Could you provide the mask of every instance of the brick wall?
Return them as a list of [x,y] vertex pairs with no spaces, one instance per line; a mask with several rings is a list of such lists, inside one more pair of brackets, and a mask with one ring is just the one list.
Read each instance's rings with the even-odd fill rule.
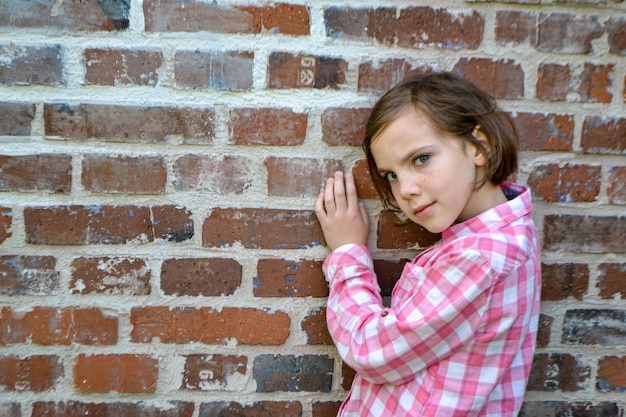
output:
[[534,190],[535,218],[543,240],[544,286],[539,345],[522,416],[618,417],[626,406],[626,4],[620,0],[387,1],[375,0],[258,2],[254,1],[80,0],[26,2],[2,0],[0,8],[0,416],[120,415],[177,417],[240,416],[333,417],[354,376],[336,354],[324,324],[326,286],[319,268],[326,254],[321,231],[313,213],[313,202],[325,176],[337,169],[353,170],[373,221],[372,245],[385,296],[406,260],[437,239],[415,226],[404,227],[375,200],[359,146],[368,109],[382,92],[409,74],[435,69],[457,71],[495,95],[513,117],[521,135],[521,167],[516,179]]

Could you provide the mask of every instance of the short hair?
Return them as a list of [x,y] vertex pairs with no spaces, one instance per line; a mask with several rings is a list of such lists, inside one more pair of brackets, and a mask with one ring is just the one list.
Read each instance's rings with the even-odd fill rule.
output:
[[[487,180],[499,185],[517,170],[517,155],[518,135],[510,117],[499,109],[494,98],[461,76],[448,72],[419,74],[400,82],[380,98],[373,108],[367,121],[363,145],[374,186],[386,209],[398,210],[389,182],[379,174],[371,150],[371,144],[386,127],[411,106],[427,118],[433,129],[452,135],[475,145],[485,156],[487,160],[485,179],[477,185],[479,189]],[[473,133],[477,126],[487,139],[487,146],[478,140]]]

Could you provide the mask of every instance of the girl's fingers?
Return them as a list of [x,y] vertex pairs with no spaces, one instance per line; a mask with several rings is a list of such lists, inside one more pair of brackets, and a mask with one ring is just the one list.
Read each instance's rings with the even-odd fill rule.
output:
[[347,199],[348,206],[354,208],[358,207],[358,198],[355,184],[353,175],[350,173],[345,173],[345,191]]
[[335,173],[334,180],[334,195],[335,205],[337,210],[346,210],[348,205],[346,198],[346,192],[344,184],[344,176],[343,172],[339,171]]
[[334,185],[334,178],[327,178],[326,185],[323,194],[324,194],[323,201],[326,213],[330,212],[334,212],[336,208],[335,204]]

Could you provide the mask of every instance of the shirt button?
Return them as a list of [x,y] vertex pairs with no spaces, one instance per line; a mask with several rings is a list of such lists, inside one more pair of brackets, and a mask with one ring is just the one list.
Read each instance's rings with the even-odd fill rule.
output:
[[383,311],[381,314],[382,317],[385,317],[389,314],[388,311]]

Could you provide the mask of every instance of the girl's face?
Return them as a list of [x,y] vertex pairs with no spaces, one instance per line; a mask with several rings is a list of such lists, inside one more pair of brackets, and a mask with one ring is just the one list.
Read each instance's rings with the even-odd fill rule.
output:
[[[477,181],[481,180],[482,170],[486,163],[485,157],[474,145],[459,138],[433,130],[427,122],[428,118],[412,108],[403,112],[380,133],[371,144],[371,151],[380,175],[389,181],[394,198],[399,207],[408,218],[433,233],[439,233],[457,222],[464,221],[479,214],[493,204],[488,201],[482,201],[481,192],[474,191]],[[487,196],[487,200],[494,196]]]

